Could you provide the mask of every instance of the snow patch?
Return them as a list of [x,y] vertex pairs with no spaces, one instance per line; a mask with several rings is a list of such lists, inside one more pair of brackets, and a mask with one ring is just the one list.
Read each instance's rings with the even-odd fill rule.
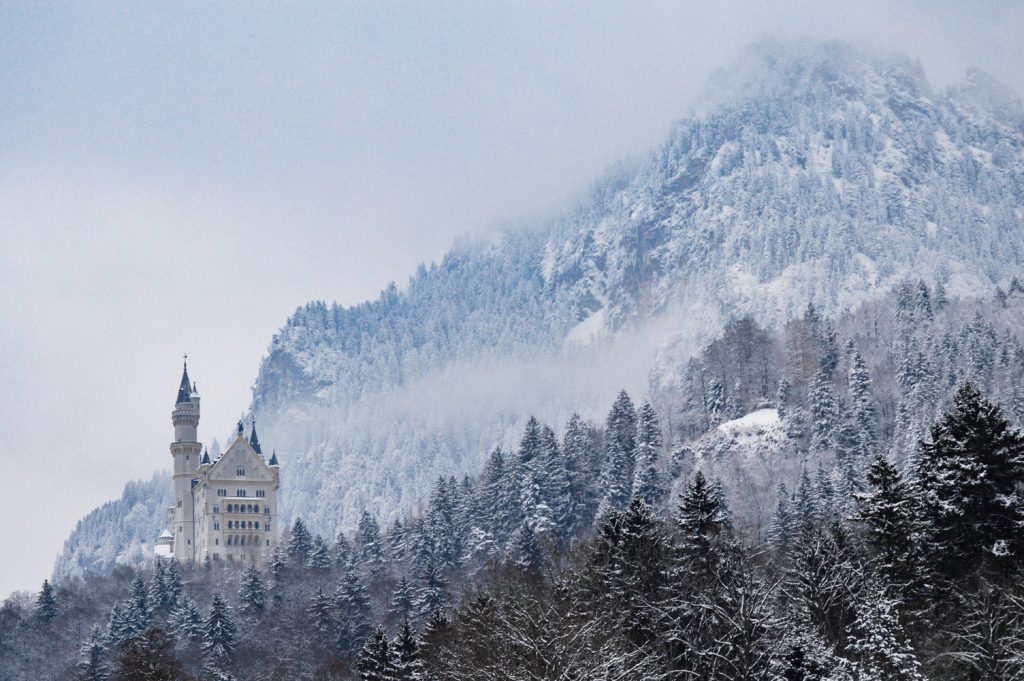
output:
[[760,429],[772,426],[778,424],[780,419],[777,409],[771,408],[767,408],[757,410],[739,418],[725,422],[719,425],[717,429],[721,432],[730,432],[739,430]]

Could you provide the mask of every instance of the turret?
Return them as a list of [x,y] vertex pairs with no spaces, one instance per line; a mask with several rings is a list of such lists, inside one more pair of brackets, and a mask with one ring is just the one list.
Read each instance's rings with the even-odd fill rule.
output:
[[260,445],[256,430],[256,422],[253,416],[252,422],[252,426],[249,441],[250,444],[257,454],[262,454]]
[[172,414],[172,424],[174,428],[174,440],[169,447],[173,460],[173,480],[174,486],[173,519],[174,555],[177,560],[190,561],[194,559],[195,529],[194,502],[192,498],[192,480],[201,464],[202,445],[198,441],[197,433],[200,414],[200,400],[196,385],[190,381],[187,370],[187,355]]

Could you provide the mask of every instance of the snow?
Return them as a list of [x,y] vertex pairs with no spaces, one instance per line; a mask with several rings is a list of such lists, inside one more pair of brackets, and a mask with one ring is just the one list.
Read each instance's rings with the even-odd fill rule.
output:
[[762,429],[778,424],[780,420],[777,409],[771,408],[767,408],[754,411],[743,416],[723,423],[718,426],[719,432],[729,432],[741,430]]
[[592,314],[574,327],[566,334],[565,343],[568,347],[569,345],[586,346],[592,344],[595,340],[599,338],[604,328],[606,312],[606,308],[602,308]]

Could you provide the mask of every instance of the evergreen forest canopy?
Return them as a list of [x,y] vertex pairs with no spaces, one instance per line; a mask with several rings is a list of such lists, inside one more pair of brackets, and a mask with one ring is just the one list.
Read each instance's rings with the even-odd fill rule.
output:
[[809,305],[801,316],[774,330],[738,318],[650,403],[637,404],[623,390],[600,427],[573,416],[560,433],[531,416],[514,451],[493,450],[477,476],[438,479],[424,508],[382,528],[370,512],[361,514],[356,532],[325,539],[296,518],[286,543],[263,571],[164,562],[43,586],[38,594],[13,596],[0,609],[0,678],[163,679],[832,679],[1024,679],[1024,348],[1017,333],[1024,315],[1024,288],[1015,281],[988,301],[949,300],[941,287],[906,281],[889,295],[833,320]]

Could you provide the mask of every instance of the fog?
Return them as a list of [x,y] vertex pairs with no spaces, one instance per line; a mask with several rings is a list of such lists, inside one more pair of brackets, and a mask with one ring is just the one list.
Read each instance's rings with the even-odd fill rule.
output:
[[0,6],[0,373],[0,451],[6,459],[0,497],[0,598],[15,589],[37,589],[78,517],[120,492],[124,481],[168,466],[169,418],[184,352],[203,399],[202,440],[224,435],[247,406],[258,363],[274,333],[298,305],[313,298],[356,304],[394,280],[403,283],[419,262],[438,259],[457,235],[560,211],[613,163],[646,153],[694,105],[708,75],[759,36],[838,38],[918,56],[934,84],[951,83],[973,64],[1024,92],[1024,4],[1013,2],[903,2],[511,3],[191,4],[53,6],[30,2]]

